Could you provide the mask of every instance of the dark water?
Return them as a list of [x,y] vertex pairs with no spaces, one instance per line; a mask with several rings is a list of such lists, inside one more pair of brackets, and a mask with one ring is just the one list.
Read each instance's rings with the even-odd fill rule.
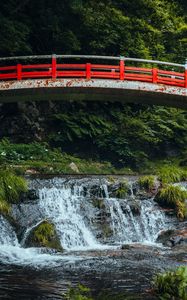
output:
[[151,283],[154,274],[161,271],[181,265],[181,262],[169,255],[167,251],[164,251],[159,248],[155,248],[142,246],[138,246],[127,250],[115,250],[91,251],[84,253],[71,253],[80,260],[70,261],[67,256],[67,261],[63,261],[54,266],[47,265],[42,267],[34,266],[1,265],[0,270],[0,299],[55,299],[65,299],[64,295],[70,287],[75,287],[80,283],[90,288],[94,299],[103,299],[98,295],[105,294],[109,294],[111,299],[118,299],[119,294],[124,294],[124,299],[131,294],[133,300],[140,299],[158,299],[150,293]]

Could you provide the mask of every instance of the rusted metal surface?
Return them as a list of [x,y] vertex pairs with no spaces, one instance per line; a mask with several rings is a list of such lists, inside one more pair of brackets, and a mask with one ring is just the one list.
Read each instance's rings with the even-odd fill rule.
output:
[[187,109],[187,89],[180,87],[175,87],[164,85],[134,81],[130,81],[93,79],[88,80],[86,79],[58,79],[54,80],[50,79],[7,81],[0,81],[0,102],[4,102],[25,101],[30,100],[34,101],[41,100],[87,100],[116,101],[129,102],[165,105]]

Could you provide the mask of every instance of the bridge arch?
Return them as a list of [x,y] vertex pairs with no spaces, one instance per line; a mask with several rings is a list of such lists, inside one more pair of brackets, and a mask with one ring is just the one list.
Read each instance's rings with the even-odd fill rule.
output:
[[[60,55],[44,56],[14,57],[10,58],[0,58],[0,102],[34,101],[45,100],[80,100],[121,101],[127,103],[139,103],[163,105],[187,109],[187,65],[157,61],[119,57],[88,56]],[[42,62],[47,59],[50,63]],[[137,64],[144,64],[143,67]],[[32,63],[27,64],[30,60]],[[158,68],[161,64],[162,68]]]

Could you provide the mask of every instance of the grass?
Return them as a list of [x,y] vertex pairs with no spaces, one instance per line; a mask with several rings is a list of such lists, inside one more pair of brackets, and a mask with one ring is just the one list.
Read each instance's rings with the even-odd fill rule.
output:
[[173,183],[182,181],[187,180],[187,170],[184,169],[176,166],[170,166],[166,165],[161,167],[157,169],[158,179],[163,183]]
[[165,185],[160,189],[155,197],[155,201],[160,205],[164,207],[174,208],[176,210],[176,214],[178,218],[182,220],[185,219],[186,215],[186,208],[185,201],[187,198],[187,191],[186,191],[179,186],[169,185]]
[[153,284],[155,292],[159,298],[157,299],[164,300],[187,300],[187,267],[180,267],[175,271],[169,271],[165,273],[161,274],[157,274],[155,278]]
[[21,177],[16,175],[12,172],[8,170],[0,170],[0,214],[1,214],[6,217],[10,217],[11,208],[11,204],[14,203],[18,203],[21,193],[26,192],[27,190],[27,183],[25,179]]
[[0,173],[0,195],[1,199],[8,202],[9,203],[14,203],[19,201],[20,194],[27,191],[27,183],[25,179],[21,177],[16,175],[12,172],[8,170],[1,170]]

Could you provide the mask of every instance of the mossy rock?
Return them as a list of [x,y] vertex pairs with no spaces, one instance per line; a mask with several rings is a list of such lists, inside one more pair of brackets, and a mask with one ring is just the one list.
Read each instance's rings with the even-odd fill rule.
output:
[[126,198],[126,197],[128,194],[130,187],[129,189],[129,184],[128,182],[124,180],[125,181],[120,182],[119,184],[111,185],[109,189],[111,190],[110,195],[110,196],[120,199]]
[[29,236],[26,241],[26,245],[29,247],[44,247],[51,248],[55,249],[59,251],[63,251],[59,238],[56,232],[56,230],[54,224],[53,224],[48,221],[45,220],[42,222],[36,227],[32,230]]

